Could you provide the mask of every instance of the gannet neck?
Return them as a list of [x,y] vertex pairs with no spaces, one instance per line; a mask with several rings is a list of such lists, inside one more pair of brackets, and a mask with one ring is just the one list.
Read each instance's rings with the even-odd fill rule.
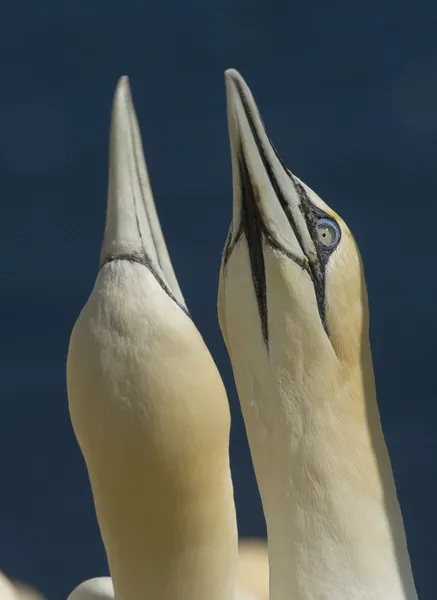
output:
[[233,221],[223,256],[218,297],[219,320],[231,360],[267,523],[270,570],[270,600],[417,600],[416,593],[392,471],[378,412],[368,331],[367,293],[359,252],[347,225],[308,187],[286,169],[267,136],[251,92],[239,74],[233,70],[226,73],[228,112],[234,183]]
[[189,317],[177,284],[171,278],[172,269],[158,223],[148,180],[140,175],[147,171],[139,152],[140,140],[126,79],[121,79],[115,96],[111,135],[110,183],[107,221],[100,270],[93,290],[75,325],[71,336],[67,365],[67,385],[71,420],[88,469],[99,524],[106,551],[116,600],[232,600],[234,595],[237,558],[237,530],[228,452],[230,421],[229,407],[221,378],[199,332]]
[[[267,546],[264,540],[262,540],[250,539],[241,540],[239,546],[238,577],[238,583],[241,597],[237,596],[236,600],[269,600],[269,568]],[[247,599],[244,593],[245,591],[247,595]]]
[[[234,597],[234,600],[268,600],[268,560],[266,544],[261,540],[242,540],[239,545],[238,568],[237,584]],[[67,600],[114,600],[114,591],[111,577],[99,577],[84,581],[80,584],[72,591]],[[9,600],[9,598],[4,599],[1,595],[2,588],[1,586],[2,582],[0,577],[0,600]]]

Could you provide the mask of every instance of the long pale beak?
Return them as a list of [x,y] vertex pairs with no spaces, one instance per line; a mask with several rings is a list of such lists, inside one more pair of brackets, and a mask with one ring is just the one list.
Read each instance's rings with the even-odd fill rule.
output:
[[277,246],[304,267],[317,263],[318,256],[301,207],[303,189],[299,181],[284,166],[268,137],[251,91],[239,73],[234,68],[225,72],[228,120],[232,160],[233,182],[233,225],[229,243],[231,247],[238,238],[240,230],[246,230],[249,246],[251,245],[250,236],[254,226],[253,213],[258,221],[258,226],[267,242]]
[[114,260],[130,260],[142,263],[152,271],[161,284],[180,305],[187,308],[172,266],[157,214],[147,170],[138,123],[131,95],[128,77],[120,77],[116,90],[113,103],[110,138],[109,178],[106,224],[100,259],[101,265]]

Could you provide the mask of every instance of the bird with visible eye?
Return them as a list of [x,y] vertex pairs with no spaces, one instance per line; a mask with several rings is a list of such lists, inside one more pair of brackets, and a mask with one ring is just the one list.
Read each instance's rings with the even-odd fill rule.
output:
[[323,218],[319,218],[316,222],[316,228],[317,238],[324,248],[331,250],[335,248],[338,244],[340,240],[341,236],[340,229],[337,223],[333,219]]
[[285,167],[268,137],[250,90],[238,72],[231,70],[226,73],[227,101],[234,192],[232,224],[221,266],[218,299],[219,321],[233,370],[267,525],[270,575],[270,600],[417,600],[405,533],[389,458],[378,413],[369,336],[369,321],[366,286],[359,250],[348,227],[318,195]]

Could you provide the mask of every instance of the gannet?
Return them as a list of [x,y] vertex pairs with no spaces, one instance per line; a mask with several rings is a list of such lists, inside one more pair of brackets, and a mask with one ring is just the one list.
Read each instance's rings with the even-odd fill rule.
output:
[[110,167],[106,224],[100,259],[100,269],[92,292],[73,329],[67,358],[67,386],[71,421],[87,466],[98,520],[112,578],[99,578],[86,582],[74,590],[69,599],[115,597],[120,600],[257,600],[237,585],[237,528],[229,459],[230,413],[225,389],[215,364],[199,332],[191,319],[174,273],[156,212],[144,157],[139,129],[127,77],[118,82],[113,105],[110,142]]
[[14,587],[11,581],[0,571],[0,600],[17,600],[17,597],[15,593]]
[[[239,544],[236,595],[236,600],[268,600],[268,560],[266,544],[260,540],[242,539]],[[114,592],[111,577],[98,577],[83,582],[75,588],[69,596],[67,600],[114,600]]]
[[227,105],[233,176],[233,217],[222,259],[218,299],[219,321],[231,361],[267,523],[271,600],[417,600],[399,503],[377,406],[369,336],[368,300],[360,254],[346,223],[301,180],[286,168],[268,138],[252,94],[241,76],[233,69],[226,72]]
[[4,573],[0,571],[0,600],[44,600],[42,595],[32,588],[19,582],[12,582]]
[[66,600],[114,600],[114,591],[111,577],[105,576],[103,577],[98,577],[87,580],[78,585],[71,593]]

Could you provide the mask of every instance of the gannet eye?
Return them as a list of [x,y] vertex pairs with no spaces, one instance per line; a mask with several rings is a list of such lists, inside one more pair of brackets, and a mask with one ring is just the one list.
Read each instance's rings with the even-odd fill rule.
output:
[[319,241],[325,248],[330,249],[334,247],[338,242],[340,238],[340,231],[339,227],[335,221],[330,219],[324,218],[319,218],[316,222],[316,227],[317,237]]

